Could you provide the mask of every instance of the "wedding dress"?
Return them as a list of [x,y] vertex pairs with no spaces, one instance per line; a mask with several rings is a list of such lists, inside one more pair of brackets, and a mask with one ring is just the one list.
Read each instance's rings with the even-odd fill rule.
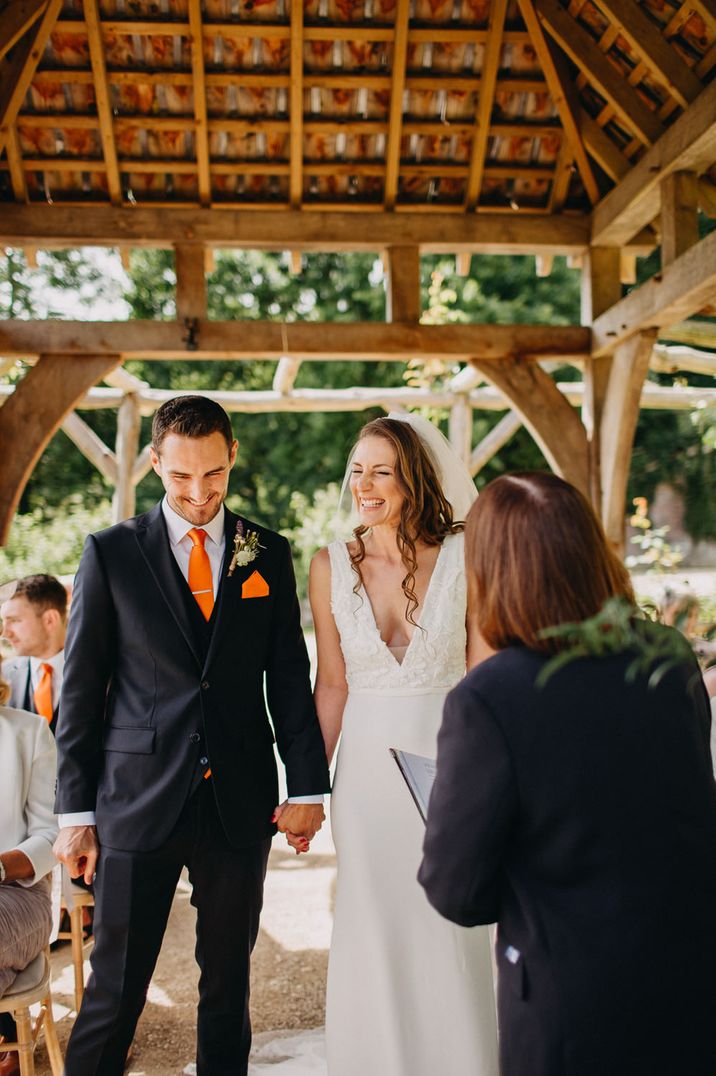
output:
[[445,538],[408,648],[393,654],[381,638],[365,589],[354,594],[355,576],[344,541],[330,544],[332,610],[341,638],[349,692],[344,714],[331,809],[338,868],[334,926],[328,973],[326,1044],[329,1076],[498,1076],[497,1037],[490,945],[487,928],[463,929],[447,922],[432,909],[416,879],[425,827],[388,748],[395,747],[434,758],[445,695],[465,673],[465,582],[462,534]]

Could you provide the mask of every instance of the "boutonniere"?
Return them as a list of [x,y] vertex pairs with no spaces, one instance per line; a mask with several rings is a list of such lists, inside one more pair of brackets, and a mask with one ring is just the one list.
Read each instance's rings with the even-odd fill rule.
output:
[[236,530],[234,538],[234,551],[229,565],[228,576],[231,577],[237,567],[244,567],[254,561],[259,554],[259,550],[266,548],[260,544],[258,533],[250,530],[245,532],[243,524],[240,519],[236,525]]

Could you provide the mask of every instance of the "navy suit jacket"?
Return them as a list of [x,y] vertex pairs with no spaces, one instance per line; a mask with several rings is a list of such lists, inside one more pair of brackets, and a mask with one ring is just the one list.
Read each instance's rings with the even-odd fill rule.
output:
[[[283,537],[245,519],[244,528],[257,531],[263,547],[255,561],[227,576],[238,516],[226,510],[226,553],[214,614],[203,638],[195,623],[197,609],[173,558],[161,506],[87,538],[74,589],[69,622],[57,744],[59,757],[56,810],[59,814],[95,810],[100,843],[127,851],[159,848],[171,832],[187,799],[209,764],[220,817],[231,845],[244,848],[274,833],[271,817],[278,795],[273,729],[286,770],[289,796],[315,794],[329,790],[325,750],[312,699],[308,657],[302,633],[289,544]],[[242,586],[256,570],[268,586],[268,595],[242,598]]]
[[716,796],[709,749],[710,712],[697,665],[681,665],[650,691],[643,679],[628,684],[624,678],[630,656],[578,660],[564,667],[540,690],[534,684],[546,658],[514,646],[476,667],[448,697],[439,742],[436,782],[431,799],[420,879],[432,904],[446,917],[465,926],[497,922],[498,997],[502,1076],[712,1076],[716,1071],[716,1026],[713,1015],[716,980]]

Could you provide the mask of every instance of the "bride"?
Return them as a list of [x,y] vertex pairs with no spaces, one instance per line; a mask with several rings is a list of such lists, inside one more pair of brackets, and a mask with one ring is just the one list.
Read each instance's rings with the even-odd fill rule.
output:
[[365,425],[349,463],[349,485],[358,522],[352,542],[336,541],[316,555],[311,565],[310,596],[319,649],[315,697],[329,761],[341,736],[332,801],[332,823],[338,858],[335,917],[328,976],[326,1043],[329,1076],[437,1076],[494,1076],[498,1073],[495,1009],[487,928],[468,930],[446,923],[428,904],[416,880],[425,828],[389,751],[390,746],[435,758],[444,697],[475,660],[466,633],[466,598],[462,522],[476,493],[470,476],[437,429],[420,417],[400,414],[378,419]]

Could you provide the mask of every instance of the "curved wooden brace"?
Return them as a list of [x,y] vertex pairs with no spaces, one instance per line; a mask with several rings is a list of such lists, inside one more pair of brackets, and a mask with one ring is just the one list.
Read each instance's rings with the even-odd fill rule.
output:
[[87,391],[121,362],[118,355],[53,355],[42,356],[19,383],[0,410],[0,456],[3,462],[0,477],[0,545],[6,544],[10,526],[24,488],[41,454],[64,419]]
[[534,361],[528,361],[518,355],[488,362],[472,358],[471,363],[508,399],[539,446],[552,469],[589,497],[589,472],[587,434],[578,414],[560,391],[551,376]]

